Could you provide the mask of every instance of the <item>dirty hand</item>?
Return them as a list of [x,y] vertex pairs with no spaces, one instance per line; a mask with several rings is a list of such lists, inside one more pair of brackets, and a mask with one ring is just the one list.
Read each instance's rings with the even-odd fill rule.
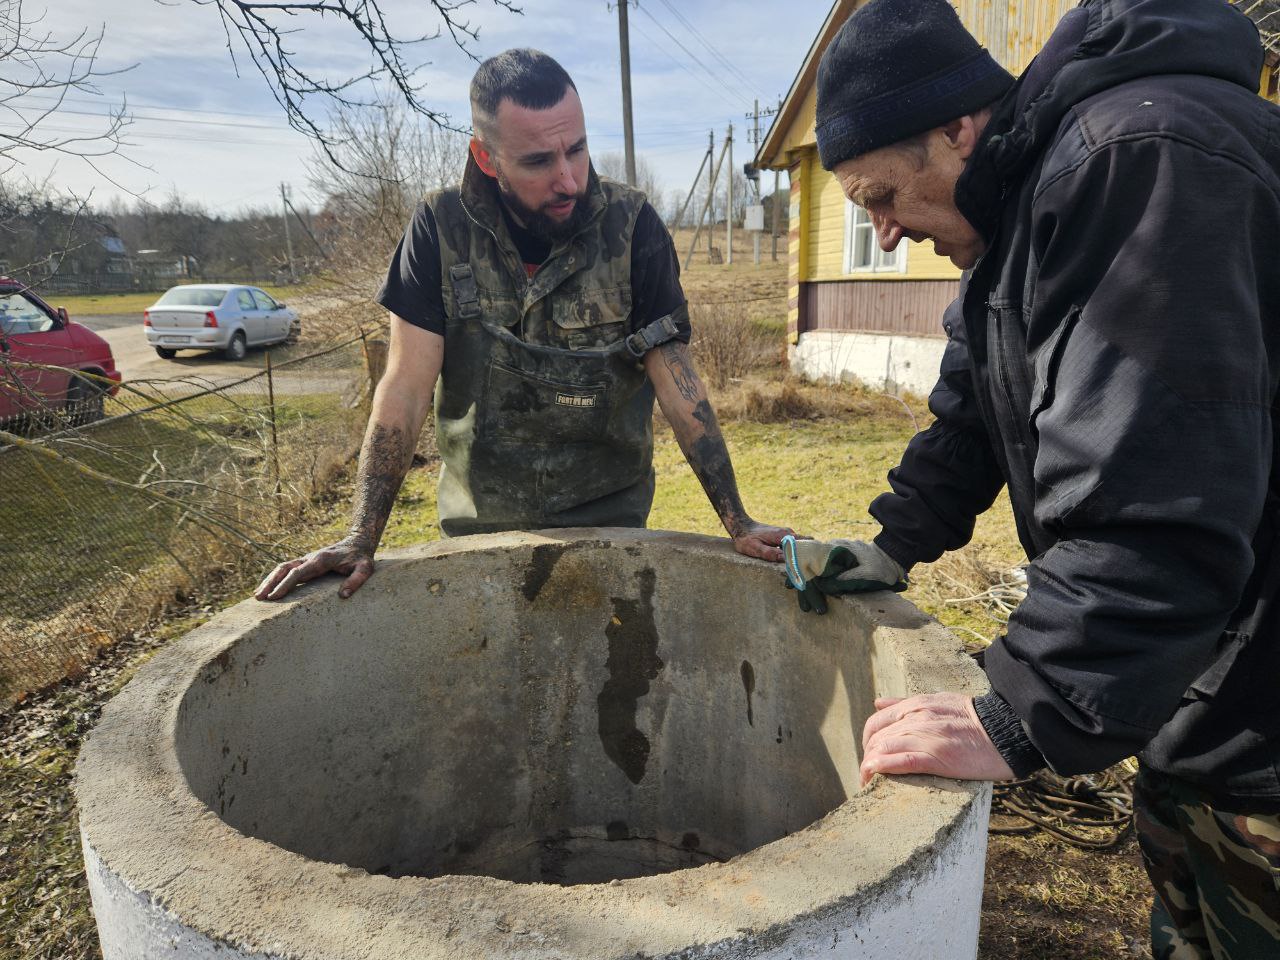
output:
[[349,537],[339,542],[312,552],[301,558],[284,562],[275,567],[255,590],[254,595],[257,600],[280,600],[296,586],[331,572],[348,575],[339,590],[339,596],[345,599],[351,596],[372,574],[374,567],[373,551],[357,539]]
[[735,550],[744,555],[774,562],[782,562],[782,553],[779,547],[783,537],[790,535],[795,536],[791,529],[762,524],[748,518],[731,532]]
[[933,693],[902,699],[887,698],[875,700],[876,711],[866,722],[863,735],[863,756],[860,772],[864,786],[875,774],[927,774],[966,780],[1004,780],[1013,778],[1014,774],[991,741],[977,716],[971,697],[953,693]]

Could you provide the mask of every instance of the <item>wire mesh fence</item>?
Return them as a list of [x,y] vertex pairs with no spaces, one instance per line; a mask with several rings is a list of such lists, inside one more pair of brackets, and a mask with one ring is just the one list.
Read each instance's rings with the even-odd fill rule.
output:
[[[166,605],[188,598],[215,577],[243,584],[294,548],[292,541],[339,468],[357,451],[365,418],[368,380],[359,337],[274,366],[234,379],[185,378],[125,382],[116,396],[105,400],[104,418],[91,423],[69,403],[33,412],[0,430],[0,570],[4,575],[0,601],[0,706],[72,672],[103,646],[139,627]],[[0,385],[17,383],[22,373],[0,362]]]

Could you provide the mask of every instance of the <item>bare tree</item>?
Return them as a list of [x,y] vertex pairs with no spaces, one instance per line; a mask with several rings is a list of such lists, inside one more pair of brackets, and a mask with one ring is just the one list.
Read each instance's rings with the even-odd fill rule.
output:
[[372,105],[339,108],[330,117],[333,142],[318,145],[308,165],[312,193],[324,198],[317,229],[330,255],[326,278],[345,309],[334,314],[354,316],[363,324],[384,322],[385,312],[371,304],[371,296],[382,278],[390,256],[422,199],[430,192],[460,183],[467,156],[469,138],[460,132],[439,126],[412,111],[387,91]]
[[[387,83],[410,110],[443,127],[460,130],[460,126],[445,114],[427,105],[420,97],[424,86],[417,81],[418,66],[413,60],[414,47],[445,36],[472,59],[477,59],[470,48],[480,31],[462,16],[464,9],[480,0],[417,0],[435,29],[419,36],[400,36],[389,22],[382,0],[189,0],[200,6],[215,7],[222,21],[228,49],[234,59],[239,48],[267,82],[292,127],[314,139],[335,165],[345,154],[335,148],[341,139],[319,124],[315,102],[327,113],[370,106],[367,81]],[[367,46],[370,58],[367,70],[336,75],[318,74],[299,60],[289,38],[299,33],[298,18],[304,16],[344,23]],[[511,0],[486,0],[491,4],[517,14],[522,12]]]
[[96,80],[121,71],[100,71],[95,64],[104,33],[100,29],[96,34],[86,29],[69,38],[59,38],[42,26],[44,13],[28,17],[23,0],[0,1],[0,93],[0,117],[0,177],[21,165],[23,152],[50,152],[81,158],[93,166],[96,159],[119,152],[122,134],[130,120],[123,102],[106,115],[101,129],[83,134],[63,134],[50,130],[47,123],[64,105],[65,99],[72,91],[99,95]]
[[[636,186],[645,193],[649,200],[659,212],[663,202],[663,193],[661,184],[656,172],[644,156],[638,155],[636,159]],[[624,154],[612,151],[592,157],[592,161],[598,175],[621,183],[627,183]]]

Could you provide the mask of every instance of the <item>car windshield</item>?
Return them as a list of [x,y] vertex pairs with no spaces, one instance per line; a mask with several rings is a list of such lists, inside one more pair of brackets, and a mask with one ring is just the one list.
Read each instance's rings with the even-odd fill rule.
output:
[[47,332],[54,327],[52,318],[30,301],[17,292],[0,295],[0,332],[6,335]]
[[195,287],[175,287],[166,292],[157,302],[155,306],[174,306],[183,305],[211,307],[216,307],[221,303],[225,295],[225,291],[221,290]]

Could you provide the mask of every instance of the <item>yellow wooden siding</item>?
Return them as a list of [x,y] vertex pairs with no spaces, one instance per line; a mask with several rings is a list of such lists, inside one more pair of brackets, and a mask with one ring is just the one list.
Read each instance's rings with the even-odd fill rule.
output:
[[907,271],[903,276],[910,279],[929,280],[958,279],[961,274],[960,269],[954,266],[950,260],[935,253],[932,241],[921,243],[911,243],[908,248]]
[[843,271],[845,219],[845,199],[838,181],[817,162],[816,152],[809,151],[813,161],[809,166],[810,176],[805,186],[809,199],[810,220],[808,226],[808,271],[805,280],[841,279],[845,276]]
[[787,156],[804,148],[816,146],[816,85],[811,85],[805,95],[795,119],[788,130],[780,151],[781,156]]
[[953,3],[962,22],[979,41],[1004,67],[1016,76],[1022,72],[1030,61],[1043,46],[1064,14],[1078,5],[1078,0],[1029,0],[1025,3],[1014,0],[959,0]]

